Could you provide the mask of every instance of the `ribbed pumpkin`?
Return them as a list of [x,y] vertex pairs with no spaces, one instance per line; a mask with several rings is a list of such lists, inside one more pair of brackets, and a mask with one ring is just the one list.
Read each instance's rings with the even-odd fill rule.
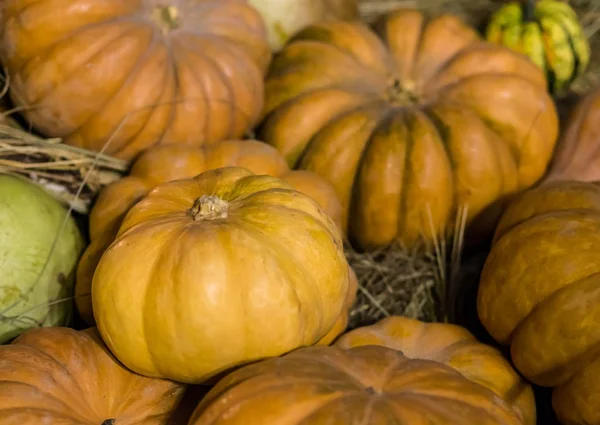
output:
[[478,311],[482,323],[497,341],[510,347],[513,361],[518,370],[531,381],[541,386],[554,387],[553,404],[560,421],[570,425],[600,424],[600,353],[598,349],[600,342],[600,185],[580,182],[559,181],[546,184],[526,192],[514,200],[504,214],[497,230],[491,252],[483,268],[478,296]]
[[544,181],[569,180],[588,181],[586,182],[600,181],[600,85],[582,98],[571,112],[564,131],[560,138],[547,174]]
[[395,425],[399,424],[424,425],[474,424],[481,425],[523,425],[518,417],[507,404],[492,391],[470,380],[452,368],[434,361],[408,358],[398,351],[386,347],[371,345],[344,350],[338,347],[311,347],[300,349],[281,358],[271,359],[244,367],[221,380],[199,404],[188,425],[263,425],[267,424],[288,425],[323,424],[332,425],[364,424],[375,425]]
[[261,139],[281,150],[290,166],[315,172],[333,183],[344,208],[344,222],[348,227],[352,242],[362,249],[386,245],[399,236],[408,247],[421,238],[427,242],[453,227],[451,223],[459,206],[468,205],[468,216],[471,220],[504,196],[534,184],[544,173],[557,137],[557,114],[552,100],[546,92],[544,74],[524,56],[483,42],[475,32],[456,17],[445,15],[427,21],[419,11],[399,10],[386,16],[377,27],[380,37],[361,23],[323,22],[301,31],[274,59],[267,78],[265,116],[260,130]]
[[265,26],[260,14],[244,0],[7,0],[2,2],[0,17],[0,58],[10,77],[10,96],[35,128],[48,136],[61,137],[69,144],[127,159],[156,143],[183,143],[197,146],[229,138],[241,137],[258,120],[264,99],[262,77],[271,55]]
[[241,166],[257,174],[266,174],[282,178],[296,189],[314,198],[325,211],[337,224],[341,226],[341,207],[334,190],[329,183],[314,173],[303,171],[291,171],[282,157],[273,147],[255,140],[230,140],[198,148],[184,145],[162,145],[151,148],[141,154],[132,166],[128,176],[105,188],[100,194],[90,214],[90,231],[91,243],[84,253],[78,265],[76,287],[76,304],[80,314],[89,325],[94,325],[94,320],[90,296],[91,284],[94,272],[102,254],[114,240],[124,217],[133,205],[158,185],[169,181],[193,177],[207,170],[230,166]]
[[205,172],[191,179],[178,180],[159,185],[129,210],[120,227],[117,238],[102,255],[92,281],[93,312],[100,332],[115,356],[132,370],[144,375],[167,378],[186,383],[201,383],[236,366],[262,358],[281,355],[298,347],[315,344],[331,331],[344,310],[349,284],[349,266],[344,255],[341,235],[337,226],[312,198],[295,190],[281,179],[265,175],[256,175],[242,167],[225,167]]
[[523,0],[521,1],[512,1],[501,7],[492,17],[486,31],[487,40],[508,47],[526,55],[547,74],[549,89],[556,92],[562,92],[578,77],[586,70],[590,60],[590,46],[576,13],[565,0]]
[[532,387],[524,381],[497,349],[478,342],[470,332],[460,326],[440,323],[427,323],[404,317],[392,316],[379,321],[373,325],[355,329],[343,335],[336,341],[335,345],[345,349],[367,345],[379,345],[401,351],[406,358],[429,360],[450,366],[471,381],[491,390],[511,406],[523,425],[536,425],[536,408]]
[[72,329],[56,327],[31,330],[23,334],[9,345],[0,346],[0,422],[4,425],[39,425],[43,424],[64,425],[165,425],[183,397],[186,386],[174,382],[149,378],[137,375],[128,370],[115,360],[94,328],[79,332]]

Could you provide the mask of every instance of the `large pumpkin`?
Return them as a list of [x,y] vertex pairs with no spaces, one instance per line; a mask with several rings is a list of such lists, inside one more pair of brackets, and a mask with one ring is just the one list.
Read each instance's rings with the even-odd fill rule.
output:
[[22,177],[0,174],[0,344],[4,343],[31,328],[44,326],[60,326],[67,325],[72,317],[73,305],[73,288],[77,263],[84,248],[84,241],[75,221],[66,208],[45,190],[31,181]]
[[289,425],[319,424],[338,425],[354,424],[387,425],[407,424],[414,425],[441,425],[460,424],[495,425],[523,425],[518,417],[509,406],[492,391],[468,379],[452,368],[434,361],[407,358],[401,352],[386,347],[371,345],[344,350],[338,347],[311,347],[300,349],[281,358],[271,359],[244,367],[221,380],[199,404],[188,425],[262,425],[266,424]]
[[184,394],[185,386],[174,382],[144,377],[132,373],[115,360],[103,343],[96,329],[90,329],[80,332],[67,328],[44,328],[29,331],[23,334],[10,345],[0,346],[0,422],[4,425],[39,425],[43,424],[66,425],[165,425],[176,409]]
[[576,13],[565,0],[519,0],[509,2],[494,13],[486,30],[486,36],[487,40],[510,48],[527,55],[547,76],[549,89],[556,92],[562,92],[578,77],[585,71],[590,60],[591,52],[587,37],[580,23]]
[[207,170],[230,166],[241,166],[257,174],[266,174],[282,178],[296,189],[313,197],[331,218],[341,226],[341,206],[333,189],[329,183],[317,175],[306,171],[291,171],[277,150],[266,144],[252,140],[230,140],[198,148],[184,145],[162,145],[151,148],[141,154],[133,164],[128,176],[104,189],[100,194],[90,214],[90,231],[91,243],[83,254],[77,270],[76,301],[80,314],[89,325],[94,324],[90,295],[91,284],[94,272],[102,254],[114,240],[124,217],[133,205],[159,184],[174,180],[193,177]]
[[571,425],[592,425],[600,424],[600,323],[600,186],[592,183],[562,181],[548,183],[524,193],[513,201],[504,214],[497,230],[491,252],[483,268],[478,296],[478,311],[482,323],[497,341],[510,346],[513,362],[520,372],[531,381],[542,386],[554,387],[553,404],[559,418],[563,423]]
[[429,21],[418,11],[400,10],[388,15],[378,26],[380,37],[361,23],[323,22],[301,31],[274,59],[267,79],[265,117],[260,130],[261,138],[281,151],[291,166],[316,172],[332,183],[341,199],[344,215],[353,242],[363,248],[386,245],[399,236],[408,245],[421,238],[429,241],[452,228],[451,222],[459,206],[467,204],[469,220],[504,196],[534,184],[543,174],[553,151],[558,129],[557,114],[552,100],[546,92],[544,74],[524,56],[482,42],[476,32],[453,16],[441,16]]
[[264,23],[259,13],[244,0],[142,0],[5,0],[0,7],[0,57],[9,74],[11,98],[35,128],[48,136],[61,137],[69,144],[127,159],[156,143],[180,143],[198,145],[241,136],[256,123],[263,105],[263,74],[271,55]]
[[335,345],[345,349],[367,345],[380,345],[400,351],[408,358],[430,360],[452,367],[471,381],[491,390],[508,403],[519,417],[523,425],[536,425],[536,407],[532,388],[517,373],[499,351],[492,347],[478,342],[470,332],[460,326],[438,323],[427,323],[406,317],[392,316],[379,321],[373,325],[355,329],[343,335],[337,340]]
[[545,180],[546,182],[559,180],[600,181],[600,85],[580,100],[571,112],[562,135],[559,141]]
[[121,225],[117,238],[104,253],[93,276],[92,289],[93,312],[101,334],[115,355],[130,369],[148,376],[163,377],[186,383],[200,383],[230,368],[261,358],[280,355],[301,346],[318,343],[334,326],[343,310],[349,284],[349,266],[344,255],[341,235],[337,226],[310,197],[294,190],[281,179],[265,175],[258,176],[241,167],[225,167],[203,173],[194,178],[174,181],[158,186],[128,211]]

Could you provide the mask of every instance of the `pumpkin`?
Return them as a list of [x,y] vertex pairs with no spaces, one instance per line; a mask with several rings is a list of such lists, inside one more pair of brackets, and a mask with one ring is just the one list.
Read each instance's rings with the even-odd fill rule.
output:
[[129,210],[121,225],[116,239],[102,255],[92,281],[93,312],[101,334],[116,357],[133,371],[147,376],[167,378],[180,382],[198,384],[241,364],[267,357],[277,356],[302,346],[316,344],[331,330],[342,313],[349,286],[349,266],[344,255],[341,235],[336,225],[310,197],[292,189],[291,185],[276,177],[254,174],[243,167],[224,167],[205,172],[193,178],[174,181],[159,185]]
[[5,425],[38,425],[42,424],[65,425],[165,425],[184,395],[185,385],[136,375],[122,366],[110,353],[94,328],[79,332],[68,328],[55,327],[31,330],[21,335],[10,345],[0,346],[0,422]]
[[334,326],[318,343],[318,345],[329,345],[347,329],[350,311],[357,297],[358,283],[358,279],[351,266],[349,268],[349,285],[342,313],[339,317]]
[[250,365],[232,373],[220,381],[199,404],[190,420],[189,425],[254,425],[271,424],[284,425],[319,424],[340,425],[353,424],[386,425],[406,424],[415,425],[475,424],[480,425],[522,425],[513,410],[491,390],[468,379],[452,368],[434,361],[408,358],[398,351],[383,346],[369,345],[344,350],[338,347],[306,347],[276,359],[270,359]]
[[260,11],[267,25],[268,30],[269,42],[273,50],[279,50],[289,39],[294,34],[308,25],[317,22],[327,19],[337,19],[348,20],[358,18],[358,0],[279,0],[275,2],[268,0],[249,0],[250,4]]
[[541,386],[554,387],[553,404],[558,417],[564,424],[575,425],[600,424],[600,354],[597,348],[600,342],[600,186],[592,183],[565,181],[558,181],[545,184],[524,193],[512,201],[499,223],[490,254],[485,263],[478,292],[477,307],[481,322],[492,336],[502,344],[510,346],[511,356],[516,367],[530,381]]
[[83,238],[74,220],[65,207],[44,189],[31,181],[22,177],[0,174],[0,343],[4,343],[31,328],[66,325],[70,320],[73,309],[73,290],[75,271],[79,257],[84,247]]
[[547,182],[561,180],[575,180],[591,182],[600,180],[600,85],[582,98],[571,112],[568,118],[565,129],[559,140],[552,162],[544,181]]
[[435,361],[453,368],[471,381],[491,390],[511,406],[523,425],[536,425],[536,407],[532,388],[519,375],[499,351],[492,347],[481,343],[467,330],[457,325],[442,323],[427,323],[402,316],[390,316],[372,325],[355,329],[341,336],[336,342],[336,346],[346,349],[367,345],[379,345],[401,351],[407,358]]
[[584,73],[590,61],[590,46],[576,13],[567,2],[560,0],[522,0],[507,3],[494,13],[486,30],[486,38],[491,42],[503,45],[526,55],[545,72],[548,80],[548,86],[551,91],[562,92],[578,77]]
[[128,176],[105,188],[100,194],[90,214],[90,233],[91,243],[84,253],[78,267],[76,287],[76,302],[80,315],[90,325],[95,325],[90,296],[91,284],[94,272],[102,254],[114,240],[124,217],[131,207],[157,185],[173,180],[193,177],[207,170],[228,166],[242,166],[257,174],[266,174],[283,178],[296,189],[313,197],[331,218],[341,226],[341,206],[331,185],[317,175],[306,171],[291,171],[277,150],[267,144],[253,140],[229,140],[199,148],[183,145],[160,145],[149,149],[140,155],[132,166]]
[[244,0],[40,0],[8,0],[2,2],[0,17],[0,58],[10,77],[10,97],[35,129],[50,137],[61,137],[67,144],[129,160],[145,149],[157,143],[180,143],[198,146],[224,139],[241,137],[256,123],[263,105],[263,75],[271,55],[265,25],[259,13]]
[[534,184],[545,172],[557,137],[558,125],[556,108],[546,91],[544,75],[526,57],[481,41],[475,31],[453,16],[445,15],[427,21],[419,11],[400,10],[387,15],[378,26],[380,36],[361,23],[325,22],[313,25],[298,33],[273,60],[267,79],[264,118],[259,131],[262,140],[276,147],[286,158],[290,166],[315,172],[328,180],[334,187],[343,206],[343,221],[349,232],[351,242],[359,249],[369,249],[387,245],[399,238],[408,248],[419,241],[429,243],[450,231],[459,206],[467,205],[469,222],[485,209],[509,194]]

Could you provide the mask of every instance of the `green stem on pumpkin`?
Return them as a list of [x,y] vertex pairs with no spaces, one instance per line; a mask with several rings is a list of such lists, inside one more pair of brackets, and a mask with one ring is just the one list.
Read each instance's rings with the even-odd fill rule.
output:
[[536,0],[523,0],[523,11],[524,21],[526,22],[530,22],[535,21],[536,15]]

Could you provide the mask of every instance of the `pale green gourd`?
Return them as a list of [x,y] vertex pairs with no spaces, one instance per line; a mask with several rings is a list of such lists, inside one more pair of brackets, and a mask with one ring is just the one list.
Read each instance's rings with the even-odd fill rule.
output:
[[4,343],[31,328],[43,326],[64,326],[72,315],[74,272],[80,255],[84,247],[83,238],[73,218],[69,216],[67,209],[42,188],[24,178],[7,175],[0,175],[0,343]]

